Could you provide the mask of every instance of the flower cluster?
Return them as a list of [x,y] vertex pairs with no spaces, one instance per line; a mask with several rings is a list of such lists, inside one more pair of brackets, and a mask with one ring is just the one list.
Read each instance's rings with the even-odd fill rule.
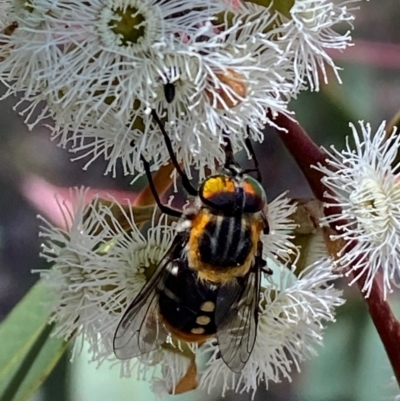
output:
[[[58,300],[53,307],[53,320],[58,322],[56,335],[66,338],[85,339],[89,342],[92,360],[99,364],[106,360],[117,362],[113,350],[113,339],[117,325],[125,309],[138,293],[157,264],[162,261],[175,235],[174,226],[167,223],[165,217],[157,218],[153,216],[152,223],[144,236],[136,226],[134,216],[135,208],[130,205],[121,205],[114,201],[107,201],[97,198],[88,203],[85,190],[77,191],[74,209],[70,210],[61,204],[69,229],[54,228],[50,223],[44,222],[41,235],[44,242],[42,254],[53,265],[52,269],[40,272],[43,279],[53,288]],[[130,376],[134,367],[143,372],[158,364],[162,365],[162,378],[155,379],[154,390],[172,392],[196,358],[211,352],[211,357],[203,370],[199,370],[199,385],[210,389],[218,384],[218,379],[222,378],[224,390],[231,388],[255,391],[259,381],[278,381],[282,376],[289,379],[292,366],[299,368],[299,363],[315,353],[314,346],[322,341],[322,321],[333,320],[334,308],[342,303],[339,291],[335,289],[330,282],[338,276],[331,271],[330,261],[325,260],[313,265],[298,274],[280,263],[290,258],[296,249],[290,242],[290,232],[294,225],[290,223],[290,216],[296,208],[285,198],[281,196],[269,204],[268,217],[272,234],[262,236],[267,261],[279,263],[274,275],[266,277],[260,297],[258,326],[255,346],[249,361],[238,377],[227,367],[220,357],[214,340],[208,340],[204,346],[198,348],[197,344],[185,344],[171,337],[165,344],[134,360],[120,361],[121,375]]]
[[259,318],[256,343],[249,360],[239,375],[234,374],[225,364],[219,356],[218,344],[209,339],[204,346],[203,351],[211,354],[206,367],[202,373],[200,385],[208,390],[222,382],[222,391],[231,390],[238,392],[250,391],[254,393],[262,382],[268,388],[268,382],[280,382],[283,377],[290,381],[293,370],[300,371],[300,363],[317,354],[315,346],[322,343],[323,322],[334,321],[334,309],[344,302],[341,298],[341,291],[335,289],[332,282],[339,276],[333,273],[331,261],[327,259],[311,265],[296,276],[291,272],[281,272],[278,280],[274,280],[265,287],[261,294]]
[[[333,240],[343,240],[345,244],[339,252],[337,263],[345,270],[347,275],[353,274],[353,282],[363,278],[362,290],[369,296],[375,278],[379,276],[385,299],[392,286],[399,286],[400,244],[400,193],[398,151],[400,144],[400,137],[395,130],[391,133],[385,131],[385,121],[380,126],[375,134],[370,125],[360,122],[360,133],[352,123],[352,136],[347,142],[345,149],[340,152],[334,148],[327,154],[326,164],[315,167],[324,174],[322,181],[328,189],[326,196],[330,201],[326,204],[327,216],[322,223],[333,225],[339,233],[333,236]],[[335,212],[339,206],[340,212]]]
[[[149,269],[159,262],[170,246],[174,233],[173,228],[166,224],[165,219],[161,219],[148,230],[146,238],[135,225],[131,208],[116,204],[112,201],[106,201],[97,197],[88,204],[87,191],[81,190],[71,196],[74,205],[72,210],[65,204],[60,205],[67,227],[65,229],[54,227],[44,219],[40,236],[43,238],[42,256],[53,265],[52,269],[39,271],[44,280],[57,296],[58,301],[51,318],[58,323],[55,335],[67,339],[71,337],[83,337],[89,341],[94,360],[101,361],[108,358],[112,352],[112,341],[116,326],[129,300],[135,297],[146,281],[145,269]],[[113,216],[116,210],[118,214],[118,219]]]
[[322,71],[326,82],[325,65],[337,69],[328,52],[332,49],[344,49],[350,42],[349,32],[342,34],[335,32],[335,27],[342,22],[351,23],[353,17],[346,1],[339,5],[327,0],[311,0],[275,1],[266,7],[238,1],[218,0],[99,0],[90,1],[38,0],[11,2],[2,0],[0,4],[1,15],[6,15],[0,36],[0,81],[9,86],[5,96],[23,92],[19,106],[30,128],[50,118],[54,121],[49,126],[54,139],[87,162],[86,167],[95,159],[101,157],[107,161],[106,172],[115,174],[116,165],[121,165],[126,175],[144,171],[139,154],[152,161],[154,171],[167,162],[169,157],[165,147],[161,130],[167,131],[178,159],[187,171],[194,166],[203,174],[204,166],[214,171],[216,162],[223,163],[225,156],[223,151],[224,135],[228,135],[235,151],[242,148],[244,139],[249,136],[255,140],[262,140],[262,129],[266,123],[274,125],[273,116],[277,113],[288,113],[288,102],[302,90],[319,88],[318,68]]
[[[277,122],[291,114],[287,104],[303,90],[319,90],[321,80],[326,83],[329,67],[340,82],[338,69],[331,57],[331,49],[344,50],[351,42],[352,5],[359,0],[265,0],[266,6],[233,0],[0,0],[0,81],[8,86],[4,97],[17,94],[21,96],[17,106],[30,128],[46,121],[53,138],[87,164],[100,157],[106,161],[106,172],[115,175],[119,166],[125,175],[139,176],[149,166],[154,172],[174,158],[175,174],[190,180],[193,167],[199,171],[200,181],[223,165],[230,168],[234,179],[220,182],[221,175],[212,177],[211,196],[238,196],[229,212],[200,194],[189,206],[191,221],[185,214],[176,225],[177,212],[165,217],[156,210],[145,218],[141,208],[97,197],[89,201],[86,190],[78,190],[72,208],[60,204],[67,228],[57,228],[42,218],[43,256],[53,267],[40,272],[43,281],[55,290],[52,320],[56,322],[55,336],[89,342],[91,359],[100,366],[105,361],[119,364],[122,376],[130,376],[134,368],[143,374],[161,364],[161,376],[154,379],[153,390],[160,394],[198,386],[209,390],[221,384],[223,393],[227,390],[255,392],[259,384],[289,379],[302,361],[316,354],[316,346],[321,344],[325,322],[333,321],[335,308],[343,303],[341,292],[332,285],[342,271],[362,282],[362,290],[369,296],[377,276],[381,273],[384,296],[400,283],[400,201],[397,150],[400,145],[400,136],[385,132],[383,123],[374,136],[369,125],[361,124],[361,135],[353,125],[354,150],[349,140],[344,151],[326,151],[326,161],[316,166],[326,190],[325,217],[312,219],[316,233],[311,252],[294,244],[296,204],[283,194],[265,205],[263,191],[247,177],[234,171],[234,166],[224,161],[243,148],[254,157],[249,140],[262,141],[265,124],[284,130]],[[190,334],[205,334],[207,324],[213,324],[211,335],[191,344],[177,338],[162,311],[163,295],[181,312],[180,298],[160,278],[160,269],[172,279],[184,270],[214,296],[221,296],[224,301],[210,302],[202,311],[213,315],[195,315],[197,327],[190,327]],[[121,318],[133,300],[144,299],[142,288],[151,288],[151,306],[140,309],[140,330],[127,331],[128,342],[154,323],[149,339],[139,336],[139,343],[154,347],[133,360],[118,361],[113,350],[120,327],[130,326]],[[219,250],[217,231],[250,249],[243,264],[236,261],[242,249],[235,250],[235,261],[224,264],[237,273],[235,280],[214,272],[214,282],[199,271],[219,269],[201,259],[200,245],[185,238],[204,229],[215,256]],[[221,336],[239,332],[250,331],[246,359],[236,373],[225,359]],[[331,262],[320,238],[329,243],[323,223],[335,234],[330,238],[342,245]],[[223,331],[222,302],[236,310],[237,324]],[[223,295],[225,280],[241,288],[234,294]],[[203,225],[192,222],[198,217],[210,216],[209,232]],[[240,198],[243,203],[240,219],[236,214]],[[178,251],[165,265],[160,263],[174,251]],[[250,303],[244,295],[250,287],[252,291]],[[181,249],[176,246],[179,235],[183,236]],[[157,336],[161,325],[165,336]],[[246,209],[246,195],[252,204]],[[234,246],[224,248],[225,256]]]

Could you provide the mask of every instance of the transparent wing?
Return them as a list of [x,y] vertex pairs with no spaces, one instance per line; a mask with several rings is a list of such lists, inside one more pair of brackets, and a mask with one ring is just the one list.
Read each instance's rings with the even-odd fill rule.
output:
[[240,278],[232,284],[221,286],[217,296],[216,311],[215,315],[217,331],[216,335],[222,358],[227,366],[234,372],[240,372],[248,360],[252,352],[256,339],[258,319],[258,309],[260,293],[261,271],[262,258],[257,257],[252,270],[246,277]]
[[182,236],[177,236],[166,255],[158,265],[150,278],[126,310],[117,327],[114,337],[113,345],[115,355],[120,359],[129,359],[150,352],[165,341],[167,335],[159,321],[158,308],[158,292],[163,290],[167,265],[175,259],[179,258],[185,243]]

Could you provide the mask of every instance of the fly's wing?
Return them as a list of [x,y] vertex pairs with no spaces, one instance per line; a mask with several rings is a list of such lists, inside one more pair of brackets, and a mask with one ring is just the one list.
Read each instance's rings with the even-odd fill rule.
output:
[[180,234],[175,239],[169,250],[163,259],[158,265],[150,278],[126,310],[117,327],[114,337],[113,346],[115,355],[120,359],[129,359],[150,352],[165,341],[166,334],[159,321],[158,314],[158,292],[163,290],[167,265],[180,256],[180,254],[185,244],[184,239]]
[[156,288],[157,283],[155,281],[155,286],[146,288],[146,291],[142,293],[140,298],[135,298],[131,305],[127,309],[117,327],[114,337],[113,347],[116,357],[120,359],[130,359],[137,356],[148,353],[156,348],[165,341],[166,335],[161,325],[159,324],[157,311],[158,299]]
[[256,339],[258,319],[258,308],[260,295],[261,269],[260,265],[263,259],[256,257],[253,269],[244,277],[222,286],[218,292],[215,316],[217,331],[216,335],[222,359],[229,368],[235,372],[240,372],[248,360],[252,352]]

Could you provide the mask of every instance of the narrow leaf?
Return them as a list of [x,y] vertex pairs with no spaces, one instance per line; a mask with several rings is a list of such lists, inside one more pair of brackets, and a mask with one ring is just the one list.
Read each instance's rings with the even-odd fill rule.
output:
[[0,401],[22,401],[27,399],[31,396],[50,373],[66,349],[68,342],[50,337],[53,326],[48,324],[52,296],[48,289],[39,281],[14,309],[7,318],[0,326],[0,341],[2,348],[0,355]]

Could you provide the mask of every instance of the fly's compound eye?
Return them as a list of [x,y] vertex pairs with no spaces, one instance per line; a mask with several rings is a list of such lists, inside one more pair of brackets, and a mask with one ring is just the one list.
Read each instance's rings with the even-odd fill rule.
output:
[[264,189],[259,181],[249,176],[245,176],[244,181],[244,187],[245,199],[243,211],[247,213],[255,213],[261,211],[264,207],[267,201],[266,195]]
[[199,195],[201,199],[204,204],[215,209],[222,210],[228,210],[232,209],[232,205],[235,205],[236,199],[235,183],[232,178],[226,175],[221,174],[212,176],[206,179],[202,184],[199,191]]

